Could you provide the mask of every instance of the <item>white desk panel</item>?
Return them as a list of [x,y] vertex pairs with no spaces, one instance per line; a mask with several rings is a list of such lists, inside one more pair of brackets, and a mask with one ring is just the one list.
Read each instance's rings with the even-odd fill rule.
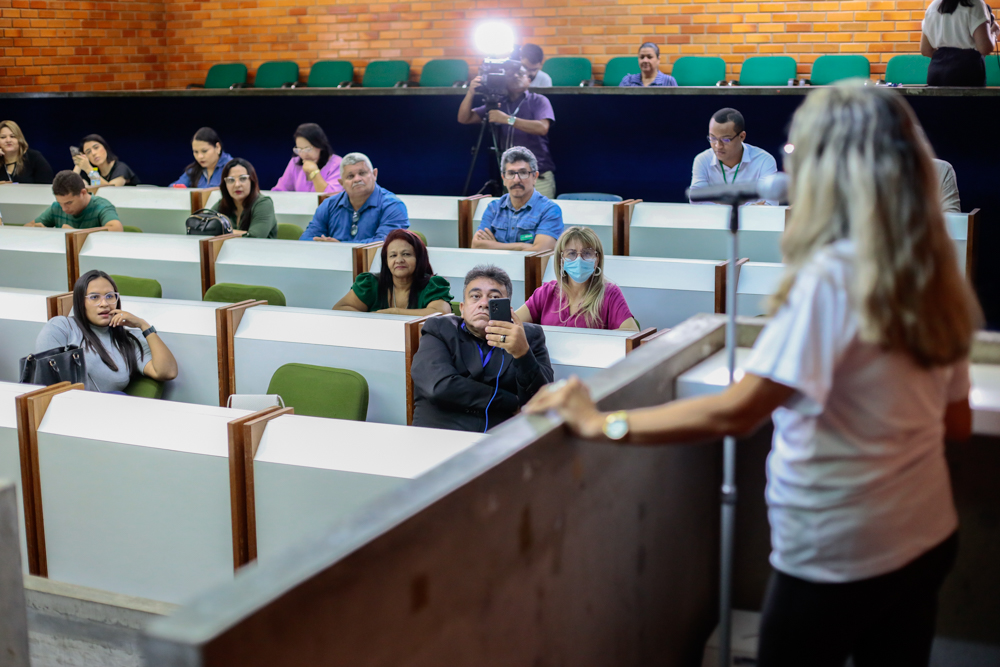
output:
[[202,299],[200,241],[204,237],[167,234],[136,234],[103,232],[88,235],[81,250],[79,259],[81,275],[92,269],[99,269],[109,274],[159,280],[165,298],[192,300]]
[[[27,288],[66,291],[68,283],[66,257],[66,230],[42,228],[26,228],[3,225],[0,229],[0,287]],[[0,211],[7,215],[7,206],[0,203]],[[0,186],[0,192],[12,187],[20,186]]]
[[0,209],[5,225],[23,225],[31,221],[52,205],[55,201],[51,185],[39,184],[14,184],[0,187]]
[[737,289],[737,314],[743,316],[757,316],[768,313],[767,304],[768,297],[776,291],[785,273],[785,265],[778,263],[747,262],[740,268]]
[[972,388],[970,392],[970,402],[973,412],[973,433],[978,434],[995,436],[1000,435],[1000,366],[989,364],[971,364],[970,369]]
[[369,385],[368,422],[406,424],[405,345],[404,324],[416,317],[259,306],[246,310],[235,335],[236,393],[265,394],[272,376],[279,367],[288,363],[299,363],[352,370],[362,375]]
[[[679,376],[676,381],[676,397],[679,399],[718,393],[729,385],[728,364],[724,348]],[[738,382],[744,374],[742,368],[750,353],[751,348],[737,348],[735,378]]]
[[353,250],[358,244],[344,243],[305,242],[289,240],[240,238],[224,242],[215,264],[216,282],[269,286],[282,290],[288,306],[329,309],[349,291],[353,283]]
[[19,359],[35,352],[36,338],[47,321],[47,297],[60,293],[56,291],[7,288],[0,288],[0,366],[0,382],[18,382]]
[[[312,219],[319,204],[319,194],[306,192],[291,192],[262,190],[261,194],[271,198],[274,206],[277,223],[286,223],[298,225],[304,230]],[[209,197],[205,205],[209,208],[222,199],[219,191],[214,191]]]
[[[661,203],[640,203],[635,205],[629,228],[629,255],[695,259],[726,260],[729,255],[728,222],[730,207],[718,205],[666,204]],[[743,206],[740,211],[739,255],[755,261],[781,262],[780,239],[784,229],[786,207],[756,206]]]
[[954,242],[960,271],[964,274],[966,270],[969,213],[946,213],[944,217],[948,232]]
[[[38,444],[49,577],[54,580],[179,604],[208,588],[232,580],[233,571],[227,423],[248,411],[75,391],[54,397],[38,430]],[[92,416],[110,411],[116,415],[113,428]]]
[[613,251],[614,210],[615,202],[572,200],[554,200],[561,210],[564,227],[579,226],[588,227],[596,233],[602,244],[606,255],[611,255]]
[[426,238],[428,247],[458,248],[458,208],[461,197],[410,195],[396,195],[406,206],[409,222],[409,230],[422,233]]
[[336,522],[346,518],[373,500],[434,468],[483,438],[483,434],[285,415],[268,423],[254,461],[254,480],[258,559],[264,562],[301,540],[320,533]]
[[191,216],[191,193],[189,189],[164,187],[144,187],[101,187],[97,194],[114,204],[123,225],[136,226],[146,233],[186,235],[185,221]]
[[567,378],[574,374],[584,379],[603,369],[611,366],[625,357],[625,339],[637,332],[628,331],[584,329],[569,327],[543,326],[548,350],[555,380]]
[[21,547],[21,559],[23,572],[28,573],[28,566],[24,514],[19,447],[15,406],[15,397],[42,388],[34,385],[0,382],[0,478],[12,481],[15,485],[19,540]]

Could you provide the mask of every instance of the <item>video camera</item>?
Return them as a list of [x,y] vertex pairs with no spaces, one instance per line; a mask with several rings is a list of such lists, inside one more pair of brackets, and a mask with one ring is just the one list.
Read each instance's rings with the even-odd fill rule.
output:
[[482,79],[479,91],[486,99],[487,104],[498,104],[508,96],[508,81],[522,66],[521,62],[510,59],[485,59],[479,69],[479,74]]

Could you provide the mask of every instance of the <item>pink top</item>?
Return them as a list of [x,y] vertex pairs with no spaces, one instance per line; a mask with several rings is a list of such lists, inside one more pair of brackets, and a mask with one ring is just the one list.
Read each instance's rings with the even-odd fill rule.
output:
[[[298,163],[299,157],[293,157],[288,164],[283,174],[275,186],[270,190],[277,191],[315,192],[315,187]],[[336,155],[331,155],[327,162],[320,170],[323,179],[327,182],[326,193],[337,193],[343,191],[343,187],[339,184],[341,157]]]
[[606,283],[604,299],[600,309],[600,320],[593,326],[588,326],[586,318],[579,313],[571,317],[567,303],[560,304],[560,295],[557,281],[553,280],[536,289],[526,304],[533,323],[544,325],[584,328],[617,329],[627,320],[633,316],[619,287],[611,282]]

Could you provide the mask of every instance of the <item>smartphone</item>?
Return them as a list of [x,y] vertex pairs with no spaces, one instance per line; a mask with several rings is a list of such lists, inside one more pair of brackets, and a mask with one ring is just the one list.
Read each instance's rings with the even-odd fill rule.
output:
[[74,146],[70,146],[69,148],[72,158],[81,154],[81,150],[78,147]]
[[497,298],[489,300],[489,306],[490,320],[495,321],[499,321],[512,322],[512,319],[509,298]]

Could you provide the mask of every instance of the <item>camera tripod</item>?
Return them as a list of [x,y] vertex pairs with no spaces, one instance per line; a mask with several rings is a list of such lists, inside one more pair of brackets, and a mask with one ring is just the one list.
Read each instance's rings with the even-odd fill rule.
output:
[[477,194],[487,193],[493,196],[501,196],[503,192],[502,180],[500,176],[500,160],[502,153],[498,144],[496,129],[489,120],[489,111],[500,108],[500,101],[487,99],[486,106],[486,115],[482,120],[479,134],[476,142],[472,150],[472,156],[462,193],[463,197],[467,196],[474,171],[485,133],[489,130],[492,140],[492,150],[495,158],[489,160],[490,178],[479,190]]

